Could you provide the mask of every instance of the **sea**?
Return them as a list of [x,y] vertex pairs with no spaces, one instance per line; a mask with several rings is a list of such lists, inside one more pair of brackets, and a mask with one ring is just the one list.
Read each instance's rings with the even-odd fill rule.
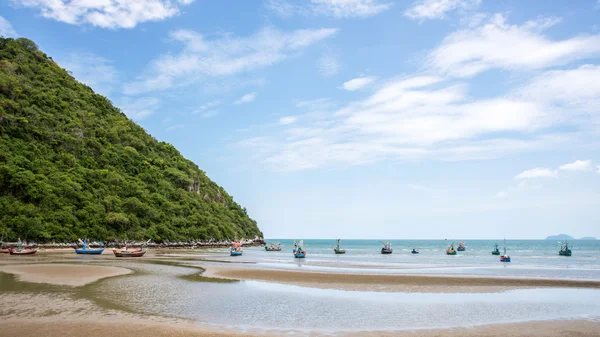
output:
[[[237,259],[257,263],[261,268],[290,269],[360,273],[395,274],[418,274],[513,277],[600,280],[600,240],[573,240],[568,242],[573,253],[571,257],[559,256],[560,243],[553,240],[507,240],[505,246],[504,239],[492,240],[463,240],[467,250],[452,256],[444,254],[448,245],[454,243],[455,249],[462,240],[386,240],[392,243],[393,254],[387,255],[380,254],[382,243],[378,240],[341,240],[341,247],[348,251],[342,255],[335,255],[333,249],[336,244],[336,239],[314,239],[302,240],[308,256],[304,259],[295,259],[292,253],[295,239],[265,239],[268,244],[272,242],[280,242],[283,249],[279,252],[267,252],[261,247],[244,248],[244,256]],[[512,261],[508,263],[499,262],[499,256],[490,254],[496,243],[503,254],[504,246]],[[411,254],[413,248],[419,250],[420,254]]]

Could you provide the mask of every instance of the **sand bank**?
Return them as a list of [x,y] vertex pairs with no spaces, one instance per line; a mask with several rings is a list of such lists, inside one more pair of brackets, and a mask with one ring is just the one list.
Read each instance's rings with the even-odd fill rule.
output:
[[202,276],[242,280],[252,280],[321,288],[366,291],[395,292],[495,292],[518,288],[563,287],[592,288],[600,289],[600,281],[559,280],[553,279],[532,279],[457,277],[451,276],[393,275],[349,274],[310,272],[248,268],[236,266],[209,266]]
[[[133,321],[125,321],[116,319],[95,321],[81,320],[58,321],[45,319],[45,320],[33,319],[35,320],[9,320],[0,322],[0,330],[8,336],[39,337],[42,330],[45,337],[79,337],[83,334],[87,337],[105,337],[107,334],[125,336],[183,337],[217,337],[234,336],[238,337],[257,336],[263,337],[281,335],[256,332],[237,333],[233,331],[227,331],[209,330],[205,327],[186,324],[177,324],[141,323]],[[410,331],[364,331],[353,333],[344,332],[334,333],[328,333],[327,336],[370,337],[443,337],[447,336],[476,337],[559,337],[563,336],[578,337],[597,337],[600,330],[600,322],[572,320],[574,321],[549,321],[491,325],[468,328],[460,328]],[[320,336],[316,332],[295,332],[281,331],[282,335],[291,336]]]
[[56,285],[77,286],[82,286],[96,281],[103,278],[117,276],[132,273],[130,269],[115,267],[91,265],[73,264],[28,264],[24,265],[10,265],[0,266],[0,272],[3,272],[17,275],[18,279],[25,282],[44,283]]

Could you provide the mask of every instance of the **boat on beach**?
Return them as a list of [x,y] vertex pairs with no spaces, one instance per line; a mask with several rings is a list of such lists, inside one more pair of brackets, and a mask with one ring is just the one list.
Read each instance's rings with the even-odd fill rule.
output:
[[344,254],[346,253],[346,249],[341,249],[340,247],[340,243],[341,239],[337,239],[337,244],[335,248],[334,249],[335,254]]
[[236,240],[233,244],[233,247],[231,247],[230,252],[230,256],[241,256],[243,253],[241,242]]
[[454,243],[451,243],[448,247],[446,251],[446,254],[449,255],[456,255],[457,253],[457,252],[454,247]]
[[462,242],[460,242],[457,248],[457,251],[466,251],[466,247],[464,241]]
[[492,250],[491,254],[494,255],[500,255],[500,250],[499,252],[498,246],[496,243],[495,246],[494,250]]
[[381,248],[381,254],[391,254],[393,253],[393,249],[390,242],[385,242],[379,241],[385,246]]
[[414,248],[413,248],[411,252],[413,254],[419,254],[420,253],[419,250],[418,250]]
[[306,252],[303,248],[303,240],[301,240],[298,242],[294,241],[294,248],[293,253],[295,258],[305,258],[306,256]]
[[16,249],[13,248],[9,248],[7,249],[10,255],[32,255],[36,254],[37,250],[38,249],[23,249],[22,246],[22,242],[20,238],[18,240],[18,244]]
[[89,245],[88,244],[87,239],[82,240],[83,246],[81,249],[75,248],[75,252],[78,254],[97,255],[102,254],[104,250],[102,241],[100,241],[100,244],[101,248],[99,249],[89,249]]
[[560,246],[559,255],[562,256],[572,256],[572,252],[571,249],[570,249],[567,241],[566,241],[562,243],[559,242]]
[[113,248],[113,252],[116,258],[117,257],[142,257],[146,252],[146,250],[138,249],[140,250],[118,250]]
[[268,251],[281,251],[281,246],[279,242],[275,243],[271,242],[269,246],[265,246],[265,250]]

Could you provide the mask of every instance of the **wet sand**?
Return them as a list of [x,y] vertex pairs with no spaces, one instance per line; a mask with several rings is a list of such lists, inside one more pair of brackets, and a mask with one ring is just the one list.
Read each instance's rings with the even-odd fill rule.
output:
[[25,265],[12,265],[0,266],[0,272],[10,273],[16,275],[20,281],[58,285],[75,286],[82,286],[94,282],[103,278],[129,274],[133,272],[132,270],[118,267],[100,266],[96,265],[54,264],[27,264]]
[[[238,337],[257,336],[265,337],[283,335],[274,333],[266,334],[255,332],[238,333],[231,331],[222,331],[208,330],[204,327],[185,324],[171,324],[143,323],[132,321],[113,319],[99,321],[95,320],[59,321],[47,320],[11,320],[0,322],[0,331],[8,336],[39,337],[42,330],[45,337],[78,337],[82,335],[89,337],[104,337],[108,334],[113,335],[135,336],[144,335],[158,337],[217,337],[234,336]],[[443,337],[451,335],[465,337],[559,337],[563,336],[576,337],[598,337],[600,329],[600,322],[584,321],[545,321],[522,323],[480,326],[478,327],[428,330],[402,331],[364,331],[352,333],[330,333],[326,336],[371,337],[417,337]],[[320,334],[296,332],[284,332],[286,336],[317,336]]]
[[209,266],[203,275],[209,277],[243,280],[250,280],[279,283],[318,288],[364,291],[393,292],[496,292],[519,288],[535,288],[548,287],[559,288],[563,287],[576,288],[591,288],[600,289],[600,281],[557,280],[553,279],[524,279],[508,278],[437,276],[407,275],[387,275],[326,273],[314,272],[245,268],[237,266]]

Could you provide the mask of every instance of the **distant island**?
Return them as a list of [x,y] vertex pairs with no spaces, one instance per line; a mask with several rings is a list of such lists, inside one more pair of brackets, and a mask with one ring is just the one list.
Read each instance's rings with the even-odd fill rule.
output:
[[[555,235],[549,236],[545,239],[547,240],[578,240],[567,234],[557,234],[559,235]],[[579,240],[596,240],[596,238],[594,237],[583,237]]]

